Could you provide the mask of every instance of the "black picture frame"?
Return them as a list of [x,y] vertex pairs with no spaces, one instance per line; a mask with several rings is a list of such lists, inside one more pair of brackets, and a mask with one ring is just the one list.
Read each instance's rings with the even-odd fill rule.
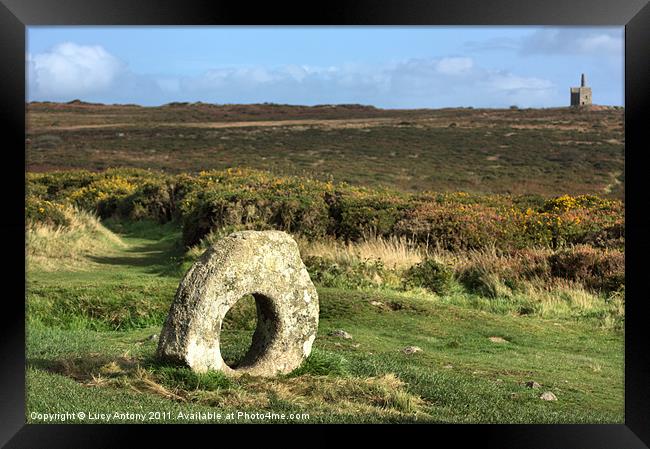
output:
[[[90,0],[0,0],[0,117],[6,126],[3,135],[2,197],[4,214],[1,221],[5,261],[0,348],[0,410],[0,443],[12,448],[65,447],[133,447],[137,435],[151,444],[157,439],[169,442],[179,438],[187,442],[188,433],[195,439],[222,437],[227,432],[218,432],[210,425],[193,426],[159,425],[38,425],[25,423],[25,306],[24,264],[16,262],[24,259],[24,176],[25,160],[19,150],[25,146],[25,27],[35,25],[431,25],[602,25],[625,26],[625,90],[626,250],[625,411],[625,425],[443,425],[419,430],[433,442],[453,441],[454,448],[477,438],[481,446],[529,448],[643,448],[650,444],[650,360],[644,341],[648,336],[645,311],[644,256],[650,253],[649,222],[644,209],[650,205],[645,194],[645,147],[647,132],[644,115],[648,105],[648,85],[650,66],[646,57],[650,38],[650,7],[645,0],[525,0],[385,1],[380,4],[373,0],[293,4],[230,2],[191,0],[178,1]],[[302,428],[312,435],[310,440],[301,440],[299,444],[308,444],[315,435],[326,436],[322,429],[307,425]],[[365,435],[386,435],[386,425],[363,428]],[[394,434],[416,444],[409,431]],[[257,433],[240,428],[227,429],[240,435]],[[268,425],[263,435],[273,435]]]

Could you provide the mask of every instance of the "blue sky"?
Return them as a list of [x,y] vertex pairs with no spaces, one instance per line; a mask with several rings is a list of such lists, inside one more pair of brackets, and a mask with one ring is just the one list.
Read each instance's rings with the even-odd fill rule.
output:
[[362,103],[386,108],[495,107],[552,107],[569,105],[569,87],[579,85],[580,73],[586,73],[595,104],[624,105],[624,27],[427,27],[29,27],[27,31],[27,98],[31,101],[69,101],[73,99],[95,102],[158,105],[174,101],[200,101],[212,103],[257,103],[266,102],[298,104]]

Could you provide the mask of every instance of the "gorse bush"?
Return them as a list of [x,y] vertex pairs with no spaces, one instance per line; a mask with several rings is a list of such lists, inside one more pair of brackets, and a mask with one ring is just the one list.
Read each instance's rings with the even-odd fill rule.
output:
[[395,225],[408,207],[407,200],[400,195],[393,192],[381,192],[362,190],[351,190],[347,192],[338,192],[334,195],[327,195],[330,214],[333,220],[332,235],[348,240],[358,240],[365,234],[369,233],[380,236],[387,236],[395,234]]
[[25,217],[28,225],[35,224],[41,224],[51,226],[66,226],[70,224],[69,216],[65,214],[65,205],[30,195],[26,197],[25,210]]
[[27,173],[27,190],[44,199],[51,200],[61,201],[74,191],[87,186],[99,177],[97,173],[81,170],[70,170],[72,171],[44,173]]
[[293,176],[279,177],[261,171],[233,169],[176,175],[137,169],[113,169],[99,173],[77,171],[27,175],[28,201],[25,212],[29,220],[57,222],[56,204],[69,204],[97,214],[101,218],[116,217],[134,220],[147,219],[162,223],[174,221],[182,224],[183,242],[187,248],[196,245],[211,232],[230,227],[245,229],[277,229],[310,239],[319,239],[328,236],[347,241],[357,241],[370,234],[380,237],[403,237],[423,246],[452,251],[494,247],[504,251],[535,247],[559,249],[579,244],[622,249],[624,244],[624,204],[619,201],[603,199],[592,195],[564,196],[548,199],[506,195],[480,195],[464,193],[427,193],[416,195],[387,190],[373,190]]
[[117,214],[122,217],[127,217],[132,220],[149,219],[153,219],[160,223],[165,223],[178,217],[176,204],[174,200],[175,193],[173,184],[168,184],[164,180],[156,179],[152,179],[143,182],[127,196],[123,198],[117,205],[116,210]]
[[425,288],[439,295],[445,295],[449,294],[453,286],[454,274],[453,268],[446,264],[437,261],[433,259],[426,259],[407,270],[404,276],[404,284],[405,288],[409,288],[418,287]]
[[274,189],[261,189],[256,191],[238,190],[220,186],[191,196],[184,206],[189,212],[183,217],[183,240],[187,247],[197,243],[212,230],[224,227],[241,225],[247,229],[261,229],[272,228],[303,235],[312,238],[322,237],[326,234],[329,220],[327,207],[322,198],[307,192],[299,192],[295,197],[289,192],[279,192]]
[[569,195],[564,195],[546,201],[543,207],[543,211],[565,212],[567,211],[581,209],[597,209],[606,210],[611,208],[612,204],[612,200],[603,199],[594,195],[582,195],[573,197]]
[[92,210],[102,217],[109,217],[115,214],[119,205],[122,200],[132,194],[136,189],[136,185],[123,176],[113,176],[106,178],[101,178],[94,181],[88,185],[72,192],[69,197],[75,206],[88,210]]

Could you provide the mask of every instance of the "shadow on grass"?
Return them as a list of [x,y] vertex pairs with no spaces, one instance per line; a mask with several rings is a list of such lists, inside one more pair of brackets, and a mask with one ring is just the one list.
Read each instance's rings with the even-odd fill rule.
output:
[[82,356],[55,359],[31,358],[27,360],[27,366],[56,374],[62,375],[83,383],[87,382],[98,376],[130,371],[134,370],[138,364],[138,360],[127,357],[113,357],[105,355],[95,354],[89,354]]
[[88,256],[91,261],[99,264],[117,267],[127,267],[138,268],[148,273],[162,275],[174,275],[178,274],[184,251],[177,241],[168,239],[165,239],[137,245],[122,251],[122,255],[101,256],[93,255]]

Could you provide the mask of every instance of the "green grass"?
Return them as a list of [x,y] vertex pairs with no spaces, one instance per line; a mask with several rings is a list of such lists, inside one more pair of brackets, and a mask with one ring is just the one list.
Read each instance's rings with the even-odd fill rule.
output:
[[[293,373],[273,379],[227,378],[220,373],[196,374],[185,368],[160,364],[154,357],[156,342],[148,337],[159,333],[183,271],[178,229],[173,226],[109,222],[108,226],[119,233],[126,245],[115,249],[109,258],[90,254],[86,271],[28,271],[27,384],[27,417],[30,422],[43,422],[30,413],[80,412],[126,412],[146,414],[144,422],[196,422],[188,413],[221,412],[221,422],[260,422],[235,412],[309,413],[309,419],[267,417],[263,422],[344,422],[623,423],[623,333],[619,330],[609,329],[568,313],[551,317],[513,314],[514,308],[490,306],[491,300],[457,290],[444,297],[414,291],[409,293],[319,287],[320,327],[311,356]],[[234,360],[246,351],[246,339],[250,337],[252,308],[250,304],[232,312],[223,343],[225,360]],[[334,329],[344,329],[354,337],[350,341],[327,335]],[[552,391],[559,399],[555,403],[538,399],[542,391]],[[400,351],[410,345],[421,347],[422,351],[408,356]],[[543,386],[540,390],[527,389],[524,384],[532,379]],[[98,422],[87,415],[83,420],[77,416],[68,422]],[[107,422],[134,422],[118,416]],[[501,337],[507,342],[495,343],[489,337]],[[156,419],[155,411],[168,413]]]

